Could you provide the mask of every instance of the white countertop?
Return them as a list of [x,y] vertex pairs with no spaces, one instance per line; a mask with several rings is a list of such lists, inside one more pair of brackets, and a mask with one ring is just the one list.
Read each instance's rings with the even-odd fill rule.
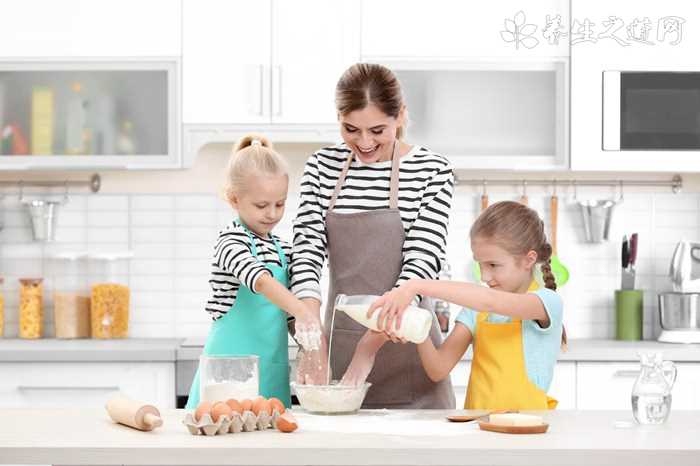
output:
[[174,362],[182,339],[159,339],[133,338],[104,340],[96,339],[60,339],[50,338],[30,340],[26,339],[10,339],[0,338],[0,362],[97,362],[161,361]]
[[631,421],[631,412],[605,411],[557,411],[542,413],[550,426],[549,433],[537,435],[510,435],[479,431],[477,424],[449,424],[444,418],[450,411],[364,411],[357,415],[343,416],[318,416],[298,413],[300,429],[292,434],[283,434],[273,430],[208,437],[190,435],[182,423],[184,410],[163,411],[164,426],[148,434],[112,422],[104,410],[14,410],[2,409],[0,416],[0,463],[26,464],[101,465],[113,464],[138,465],[356,465],[538,465],[609,465],[632,464],[636,466],[681,465],[696,466],[700,460],[700,425],[697,412],[675,411],[665,425],[654,427],[632,425],[621,429],[615,421]]
[[[0,362],[39,362],[150,361],[197,361],[201,353],[205,338],[185,339],[137,339],[133,338],[109,340],[85,339],[66,340],[49,338],[36,340],[6,339],[0,338]],[[661,343],[654,341],[626,341],[575,339],[569,341],[569,351],[560,354],[559,361],[639,361],[637,352],[647,352],[658,351],[663,352],[664,358],[677,362],[700,362],[700,344],[681,344]],[[290,360],[295,358],[297,349],[296,345],[289,345]],[[471,359],[471,353],[467,352],[463,359]]]

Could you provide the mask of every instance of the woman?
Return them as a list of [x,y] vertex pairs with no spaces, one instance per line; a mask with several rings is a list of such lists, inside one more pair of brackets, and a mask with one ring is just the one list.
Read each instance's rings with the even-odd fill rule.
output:
[[[402,140],[406,121],[406,109],[397,77],[388,69],[377,64],[356,64],[345,71],[336,88],[336,104],[343,143],[317,151],[307,162],[302,180],[300,206],[294,225],[293,259],[290,269],[292,291],[312,309],[320,314],[321,292],[319,283],[325,257],[329,258],[330,282],[325,318],[325,335],[329,335],[334,301],[338,293],[379,295],[412,278],[436,279],[445,253],[447,229],[454,179],[451,165],[446,158],[417,145],[411,146]],[[344,383],[361,383],[366,379],[373,384],[363,404],[365,408],[455,408],[454,396],[449,379],[435,384],[425,374],[415,347],[407,348],[388,342],[386,335],[369,331],[340,312],[335,316],[330,369],[336,376],[342,374]],[[442,338],[435,318],[430,338],[439,347]]]

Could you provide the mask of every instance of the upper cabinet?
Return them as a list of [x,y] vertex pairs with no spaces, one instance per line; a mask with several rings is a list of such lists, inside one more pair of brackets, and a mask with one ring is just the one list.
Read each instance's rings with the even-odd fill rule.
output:
[[568,36],[569,0],[500,0],[496,2],[474,2],[447,0],[362,0],[362,59],[384,57],[423,58],[506,57],[520,59],[569,55]]
[[663,2],[644,0],[632,3],[619,0],[600,2],[572,0],[571,92],[571,166],[574,170],[601,171],[700,172],[700,36],[693,33],[692,25],[698,14],[697,4],[681,0],[667,0]]
[[421,62],[386,62],[396,73],[402,85],[409,116],[407,138],[409,142],[425,146],[449,157],[456,169],[562,170],[568,167],[568,58],[530,62]]
[[181,55],[181,2],[171,0],[60,0],[23,0],[4,5],[3,22],[0,32],[0,57],[22,58],[27,57],[176,57]]
[[359,26],[360,4],[347,0],[297,0],[293,2],[281,0],[236,0],[223,2],[219,0],[184,0],[183,49],[184,123],[199,125],[228,125],[258,123],[296,124],[301,123],[334,123],[336,119],[334,107],[334,88],[343,70],[359,58]]
[[0,61],[0,124],[2,128],[0,139],[0,169],[58,169],[81,168],[87,169],[166,168],[181,168],[179,108],[179,61],[129,60],[89,60],[75,61],[22,59],[22,61]]

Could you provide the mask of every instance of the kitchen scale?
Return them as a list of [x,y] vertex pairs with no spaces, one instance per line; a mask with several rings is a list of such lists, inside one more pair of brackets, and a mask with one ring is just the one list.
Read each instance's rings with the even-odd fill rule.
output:
[[700,343],[700,329],[689,329],[687,330],[662,330],[658,338],[658,342],[675,343],[683,343],[687,344]]

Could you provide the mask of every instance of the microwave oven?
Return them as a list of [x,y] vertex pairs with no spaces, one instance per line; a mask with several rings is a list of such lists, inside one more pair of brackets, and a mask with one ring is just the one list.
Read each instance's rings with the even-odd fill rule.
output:
[[700,71],[611,71],[603,71],[602,84],[603,88],[602,147],[603,151],[700,151]]

